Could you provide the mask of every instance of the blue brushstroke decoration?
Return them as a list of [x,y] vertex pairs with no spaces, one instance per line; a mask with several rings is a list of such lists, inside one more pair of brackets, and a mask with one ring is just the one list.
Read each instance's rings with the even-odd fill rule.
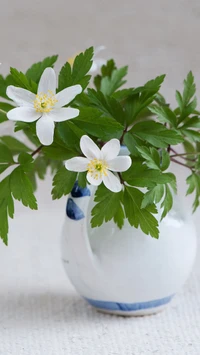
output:
[[120,311],[125,311],[127,312],[132,311],[136,311],[154,308],[164,305],[170,302],[174,295],[173,295],[160,299],[151,301],[134,303],[118,303],[114,302],[100,301],[87,298],[85,298],[88,302],[91,305],[95,307],[103,310]]
[[78,185],[78,181],[76,181],[73,188],[71,192],[72,197],[78,198],[80,197],[89,196],[91,195],[90,191],[87,187],[83,188],[82,188]]
[[84,218],[85,217],[82,211],[73,200],[74,199],[69,198],[67,202],[66,211],[67,216],[71,219],[75,220],[79,220]]

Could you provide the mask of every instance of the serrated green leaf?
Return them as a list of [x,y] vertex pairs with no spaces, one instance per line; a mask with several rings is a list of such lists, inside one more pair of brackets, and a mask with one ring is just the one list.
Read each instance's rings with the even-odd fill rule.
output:
[[[8,120],[7,115],[7,114],[3,112],[3,111],[7,112],[14,108],[15,107],[10,104],[2,102],[0,102],[0,123],[2,123]],[[9,123],[12,124],[12,122]]]
[[200,133],[194,130],[190,129],[182,129],[180,130],[183,135],[184,135],[193,142],[200,142]]
[[180,128],[182,129],[193,128],[200,128],[200,120],[199,116],[192,116],[194,117],[189,117],[185,120],[184,121],[184,126],[183,124]]
[[101,67],[101,73],[103,77],[111,77],[111,76],[113,72],[113,71],[117,69],[115,63],[113,59],[109,59],[111,60],[108,60],[106,64]]
[[37,209],[37,202],[33,193],[33,187],[30,180],[25,173],[22,168],[23,167],[18,167],[11,173],[10,178],[10,189],[14,198],[22,202],[24,206],[27,206],[35,210]]
[[14,137],[10,136],[2,136],[1,138],[0,136],[0,141],[1,141],[11,150],[13,154],[17,154],[21,152],[28,152],[32,150],[23,143]]
[[9,148],[4,144],[0,143],[0,163],[11,163],[15,162],[13,161],[13,157],[11,152]]
[[91,76],[90,75],[86,75],[89,71],[92,65],[93,51],[93,47],[89,47],[84,53],[80,53],[75,59],[73,64],[73,68],[71,68],[71,66],[68,62],[62,67],[60,72],[59,75],[58,91],[60,91],[67,87],[74,85],[79,84],[81,85],[83,89],[85,89],[89,82]]
[[57,199],[61,198],[64,194],[64,196],[70,193],[74,185],[76,179],[77,173],[70,171],[68,171],[63,165],[57,172],[53,179],[53,188],[51,193],[54,200]]
[[143,232],[148,235],[149,234],[155,238],[159,238],[158,222],[154,216],[145,208],[141,208],[141,206],[143,199],[144,194],[142,192],[135,188],[126,186],[125,188],[124,195],[124,204],[125,214],[128,219],[129,223],[136,228],[140,227]]
[[143,146],[139,146],[141,147],[137,147],[137,149],[138,151],[145,160],[145,164],[150,168],[152,169],[156,169],[160,170],[160,157],[158,152],[154,147],[150,148]]
[[33,157],[29,154],[25,152],[21,152],[18,157],[18,161],[21,166],[23,167],[23,171],[27,172],[32,170],[34,166],[33,163]]
[[163,208],[162,216],[161,217],[161,221],[164,218],[171,209],[173,205],[173,199],[172,194],[170,190],[170,189],[166,183],[165,188],[165,196],[161,205],[161,208]]
[[144,143],[141,139],[134,137],[133,136],[131,133],[128,132],[124,135],[123,142],[125,144],[132,155],[137,157],[139,154],[137,147],[143,146],[143,142]]
[[26,77],[26,75],[14,68],[10,68],[10,72],[12,76],[15,83],[15,85],[28,90],[34,93],[37,93],[37,85],[34,81],[30,80]]
[[170,164],[170,157],[168,152],[164,149],[162,149],[161,156],[161,170],[163,171],[167,170]]
[[0,174],[4,172],[10,165],[8,164],[0,164]]
[[161,148],[167,148],[169,144],[174,145],[183,142],[183,138],[179,132],[171,129],[170,130],[165,127],[161,124],[153,121],[144,121],[138,123],[134,125],[130,132],[135,136],[140,138],[156,147]]
[[113,192],[109,190],[102,184],[97,189],[95,195],[94,201],[98,203],[94,206],[91,212],[92,217],[91,221],[91,225],[93,228],[96,227],[100,226],[105,222],[103,221],[108,222],[109,221],[115,217],[114,221],[118,226],[122,225],[122,216],[121,212],[118,212],[119,208],[121,211],[121,202],[122,192],[116,193]]
[[43,147],[42,151],[45,157],[50,159],[63,161],[71,158],[77,155],[77,152],[64,147],[59,145],[55,143],[54,142],[51,146],[47,146]]
[[172,110],[168,107],[167,106],[163,106],[151,105],[150,107],[149,105],[149,110],[157,116],[159,121],[162,123],[168,123],[173,126],[172,127],[176,128],[177,124],[177,120],[176,116]]
[[57,125],[56,131],[58,135],[61,139],[66,147],[70,149],[74,149],[79,152],[80,150],[80,141],[81,137],[85,134],[85,132],[74,124],[74,122],[73,122],[69,120],[69,121],[62,122]]
[[124,212],[122,205],[119,205],[119,207],[116,212],[113,219],[114,219],[115,224],[117,225],[119,229],[123,229],[122,228],[124,224],[125,215]]
[[34,81],[34,82],[39,83],[40,78],[43,72],[47,67],[51,67],[53,68],[56,61],[57,61],[58,57],[58,55],[53,55],[55,56],[47,57],[44,60],[34,64],[27,70],[26,74],[27,78],[28,78]]
[[101,83],[101,91],[102,91],[104,95],[111,95],[120,87],[126,82],[126,81],[122,79],[126,76],[128,68],[127,66],[126,66],[119,69],[116,69],[112,71],[111,77],[107,76],[102,78]]
[[186,182],[189,186],[186,195],[193,194],[191,193],[195,192],[195,198],[193,204],[193,213],[195,212],[197,208],[200,204],[200,176],[198,174],[194,173],[192,173],[186,180]]
[[145,208],[149,205],[156,203],[156,204],[160,202],[163,197],[165,190],[164,185],[160,184],[156,186],[155,186],[144,195],[142,203],[141,208]]
[[102,117],[100,112],[96,109],[90,108],[81,108],[80,113],[78,117],[73,119],[73,121],[79,128],[84,130],[90,135],[92,135],[101,139],[104,141],[114,138],[120,138],[123,132],[123,126],[111,117]]

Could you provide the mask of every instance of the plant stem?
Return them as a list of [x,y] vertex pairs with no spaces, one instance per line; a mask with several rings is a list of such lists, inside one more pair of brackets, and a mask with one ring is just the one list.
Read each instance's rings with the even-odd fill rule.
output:
[[192,169],[193,168],[189,166],[183,163],[182,163],[175,159],[170,157],[172,159],[170,160],[180,165],[190,169],[191,171]]
[[194,153],[181,153],[179,154],[177,153],[173,155],[171,155],[171,157],[175,157],[180,156],[180,157],[190,155],[200,155],[200,152],[196,152]]
[[43,145],[42,145],[40,146],[36,149],[36,150],[32,152],[31,156],[33,157],[35,155],[40,152],[40,151],[43,147]]

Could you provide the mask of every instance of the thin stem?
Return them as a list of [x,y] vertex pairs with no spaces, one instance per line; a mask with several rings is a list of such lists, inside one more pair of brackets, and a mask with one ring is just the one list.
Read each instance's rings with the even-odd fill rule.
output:
[[124,135],[127,133],[128,127],[127,125],[124,130],[120,140],[120,144],[122,145],[124,137]]
[[171,158],[171,162],[172,161],[180,165],[190,169],[191,170],[193,170],[192,167],[189,166],[185,164],[180,162],[177,160],[173,158]]
[[125,183],[121,175],[121,173],[118,173],[120,180],[121,184],[125,185]]
[[36,149],[36,150],[32,152],[31,156],[33,157],[35,155],[40,152],[40,151],[43,147],[43,145],[42,145],[40,146]]
[[182,157],[180,156],[194,155],[200,155],[200,152],[197,152],[193,153],[179,153],[181,154],[176,153],[176,154],[170,156],[173,157],[179,156]]

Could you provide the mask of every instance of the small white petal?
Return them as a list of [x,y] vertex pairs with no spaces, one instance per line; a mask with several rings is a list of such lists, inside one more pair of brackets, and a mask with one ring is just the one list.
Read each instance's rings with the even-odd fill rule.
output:
[[91,67],[89,71],[89,74],[92,74],[99,70],[102,66],[102,65],[106,64],[106,61],[103,59],[94,59],[94,60]]
[[114,174],[109,171],[107,171],[107,176],[104,175],[103,178],[103,182],[106,187],[113,192],[120,192],[122,188],[122,186],[119,180]]
[[65,164],[66,169],[70,170],[71,171],[79,172],[83,172],[87,170],[87,168],[89,161],[87,158],[81,157],[75,157],[66,161]]
[[22,106],[26,106],[33,107],[33,102],[35,99],[36,95],[29,91],[25,89],[17,87],[11,85],[7,87],[6,93],[8,97],[14,101],[17,105]]
[[112,139],[104,145],[101,150],[101,157],[102,159],[108,161],[106,160],[111,160],[115,158],[119,154],[120,148],[120,143],[118,139]]
[[38,87],[38,94],[43,93],[48,93],[49,89],[54,95],[56,92],[56,76],[55,72],[52,67],[51,69],[50,67],[45,69],[40,79]]
[[37,121],[36,126],[36,132],[39,139],[42,144],[47,146],[52,144],[53,142],[54,132],[54,128],[55,126],[53,121],[49,116],[48,114],[43,114],[43,116]]
[[47,114],[52,118],[52,120],[55,122],[61,122],[77,117],[79,114],[79,110],[74,108],[66,107],[68,108],[64,108],[54,109]]
[[100,173],[98,174],[98,178],[96,179],[92,176],[90,172],[88,172],[87,175],[87,179],[90,184],[95,186],[99,186],[102,182],[102,178]]
[[109,170],[115,171],[118,172],[122,172],[128,170],[130,167],[132,162],[130,157],[128,156],[119,156],[110,161],[107,161],[108,166]]
[[73,85],[75,86],[68,87],[56,94],[56,98],[58,101],[55,105],[56,108],[62,107],[70,103],[76,96],[82,92],[82,88],[81,85]]
[[8,119],[14,121],[31,122],[33,122],[37,120],[41,115],[41,113],[40,112],[36,112],[34,108],[28,107],[18,107],[9,111],[7,114]]
[[94,48],[94,56],[95,56],[100,52],[103,50],[104,50],[107,48],[103,45],[99,46],[98,46]]
[[100,159],[101,153],[100,149],[98,147],[93,141],[94,140],[90,139],[87,135],[85,135],[81,137],[80,143],[80,147],[83,153],[87,158],[91,160],[96,159]]

